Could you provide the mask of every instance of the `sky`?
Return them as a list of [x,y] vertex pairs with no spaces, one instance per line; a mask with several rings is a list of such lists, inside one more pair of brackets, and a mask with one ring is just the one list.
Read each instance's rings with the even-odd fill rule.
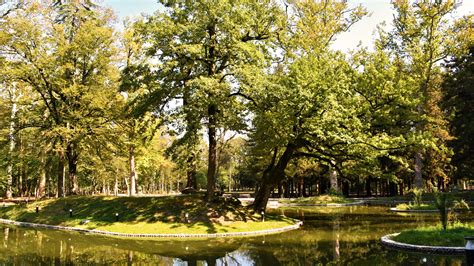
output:
[[[371,15],[363,19],[354,25],[349,32],[339,35],[332,47],[343,52],[354,48],[361,42],[363,46],[370,47],[373,41],[376,28],[377,25],[385,21],[389,26],[393,16],[393,11],[390,4],[391,0],[349,0],[347,4],[351,7],[361,4],[366,8]],[[146,14],[152,14],[158,9],[159,5],[156,0],[103,0],[103,4],[113,9],[120,21],[127,16],[137,16],[143,13]],[[462,4],[455,12],[454,17],[458,17],[469,14],[474,14],[474,0],[463,0]]]

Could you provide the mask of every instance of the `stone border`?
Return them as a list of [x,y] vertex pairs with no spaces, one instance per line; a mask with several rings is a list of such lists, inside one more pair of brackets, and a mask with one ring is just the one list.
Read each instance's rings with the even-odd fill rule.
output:
[[390,210],[394,212],[409,213],[434,213],[439,211],[437,210],[399,210],[396,208],[390,208]]
[[208,234],[139,234],[133,234],[114,232],[98,230],[92,229],[93,230],[73,227],[58,226],[52,225],[40,224],[24,222],[20,222],[11,220],[4,219],[0,219],[0,224],[5,224],[14,225],[22,227],[41,228],[58,230],[69,231],[73,231],[81,233],[86,233],[110,236],[118,237],[135,238],[206,238],[229,237],[250,236],[272,234],[284,232],[299,229],[303,225],[303,221],[299,221],[292,225],[280,228],[271,229],[247,232],[220,233]]
[[455,247],[433,246],[415,245],[404,243],[398,242],[391,239],[393,237],[399,234],[398,232],[393,234],[386,235],[380,238],[383,245],[390,248],[399,249],[403,250],[419,252],[436,254],[459,255],[465,253],[465,247]]

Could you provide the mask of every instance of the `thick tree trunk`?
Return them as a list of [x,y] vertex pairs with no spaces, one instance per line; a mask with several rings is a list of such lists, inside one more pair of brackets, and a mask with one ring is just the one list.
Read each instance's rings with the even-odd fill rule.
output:
[[191,95],[190,89],[187,88],[186,81],[184,84],[185,90],[183,96],[183,108],[186,115],[186,131],[187,139],[188,151],[186,162],[186,178],[187,176],[186,188],[190,188],[197,189],[196,172],[196,163],[195,146],[198,141],[197,130],[199,127],[196,122],[196,118],[192,108],[189,107],[189,102]]
[[423,189],[423,178],[422,174],[423,164],[423,160],[421,152],[417,152],[415,155],[415,177],[414,184],[415,188]]
[[208,161],[207,184],[207,188],[206,197],[207,201],[211,201],[214,195],[215,187],[215,179],[217,163],[217,151],[216,128],[216,119],[217,109],[216,105],[212,104],[208,108],[208,114],[209,118],[208,125],[208,134],[209,148]]
[[188,157],[187,162],[188,165],[187,170],[186,176],[187,176],[186,188],[192,188],[197,189],[196,174],[196,168],[195,159],[193,155],[192,155]]
[[274,151],[274,156],[268,168],[264,171],[262,179],[262,183],[259,190],[257,191],[253,205],[253,209],[258,212],[265,211],[271,191],[275,188],[275,186],[285,178],[285,170],[288,164],[293,157],[296,147],[293,143],[289,143],[286,147],[284,152],[279,159],[277,164],[275,165],[277,150]]
[[331,189],[332,189],[336,192],[340,192],[340,189],[338,185],[338,178],[337,171],[332,167],[330,167],[330,169],[329,176]]
[[131,145],[129,151],[129,157],[130,177],[130,183],[129,196],[136,196],[136,184],[137,178],[135,162],[135,146],[133,145]]
[[64,151],[60,151],[59,153],[58,164],[58,177],[57,192],[57,196],[60,197],[64,197],[65,195],[64,183],[65,175],[65,169],[64,164],[65,156]]
[[368,177],[366,180],[366,196],[370,197],[371,195],[372,197],[371,188],[371,177]]
[[69,183],[68,194],[71,195],[77,195],[79,191],[77,176],[77,171],[78,155],[74,144],[70,143],[67,148],[66,152],[66,156],[68,161],[68,177]]
[[342,192],[345,197],[348,197],[350,193],[350,186],[349,182],[345,181],[343,181],[342,186]]

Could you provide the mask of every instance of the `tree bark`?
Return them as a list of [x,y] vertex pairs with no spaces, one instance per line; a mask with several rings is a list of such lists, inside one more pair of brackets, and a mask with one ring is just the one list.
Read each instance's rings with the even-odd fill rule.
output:
[[8,137],[10,142],[9,149],[9,159],[7,167],[7,184],[6,193],[5,197],[8,199],[11,199],[13,195],[12,189],[13,183],[13,153],[16,145],[16,141],[14,133],[15,127],[15,121],[17,112],[16,95],[16,89],[17,88],[13,87],[10,93],[11,93],[12,106],[10,118],[10,124]]
[[[206,199],[208,202],[212,200],[214,195],[215,185],[215,181],[217,166],[217,146],[216,133],[217,119],[216,119],[218,108],[215,103],[210,103],[208,106],[208,138],[209,142],[208,159],[207,186]],[[208,76],[211,77],[216,73],[216,50],[217,41],[216,38],[216,26],[214,21],[208,25],[207,30],[209,41],[209,47],[207,52],[209,60],[207,72]],[[207,96],[212,100],[213,94],[211,93]]]
[[196,174],[196,167],[194,155],[192,155],[188,157],[187,162],[187,174],[186,172],[187,177],[186,188],[190,188],[197,189]]
[[371,177],[367,177],[366,182],[366,196],[370,197],[371,195],[372,197],[371,188]]
[[136,184],[137,178],[135,162],[135,147],[134,145],[130,145],[129,152],[129,156],[130,176],[130,183],[129,196],[136,196]]
[[421,152],[420,151],[415,153],[415,177],[414,184],[415,188],[423,189],[423,178],[422,174],[423,164],[423,160]]
[[214,195],[215,187],[215,180],[217,161],[217,151],[216,128],[216,120],[217,108],[215,104],[211,104],[208,108],[208,118],[209,116],[208,131],[209,150],[208,159],[207,185],[206,198],[208,202],[211,201]]
[[77,176],[77,170],[78,156],[77,152],[73,143],[71,143],[67,145],[66,156],[68,161],[68,165],[69,189],[68,194],[71,195],[77,195],[79,191]]
[[65,156],[64,151],[60,151],[59,153],[58,160],[58,175],[57,196],[60,197],[64,197],[65,195],[64,185],[65,173],[64,164]]
[[41,166],[38,184],[37,189],[36,197],[38,198],[42,198],[45,196],[46,182],[46,159],[44,155],[42,155],[41,158]]
[[330,167],[329,173],[330,183],[331,189],[332,189],[336,192],[340,192],[340,189],[338,185],[338,175],[336,170],[332,167]]
[[292,143],[288,143],[285,150],[279,159],[277,164],[275,165],[277,150],[274,151],[274,156],[268,168],[264,172],[262,178],[262,183],[259,190],[257,191],[253,205],[253,209],[258,212],[265,211],[271,191],[275,188],[275,186],[285,178],[285,170],[288,164],[292,159],[297,147]]
[[118,188],[119,190],[118,185],[118,178],[116,173],[114,183],[114,196],[118,196]]

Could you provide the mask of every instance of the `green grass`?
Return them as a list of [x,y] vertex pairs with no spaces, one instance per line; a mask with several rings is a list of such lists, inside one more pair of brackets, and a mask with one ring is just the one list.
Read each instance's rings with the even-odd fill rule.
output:
[[398,204],[396,207],[397,210],[437,210],[437,208],[432,204],[419,204],[421,205],[408,204],[402,203],[404,204]]
[[309,204],[307,205],[316,204],[336,204],[351,203],[355,201],[353,200],[344,198],[343,196],[333,195],[319,195],[321,196],[309,197],[304,197],[292,199],[283,199],[279,200],[280,203],[287,204]]
[[445,231],[442,230],[440,226],[434,226],[424,227],[408,230],[403,231],[398,235],[392,238],[393,240],[404,243],[412,244],[417,245],[438,246],[461,247],[465,246],[464,236],[474,236],[474,225],[457,224],[457,225],[450,227]]
[[[185,196],[155,197],[90,197],[82,196],[43,200],[26,205],[0,208],[0,217],[17,221],[85,228],[116,232],[127,233],[197,234],[210,233],[219,233],[253,231],[282,227],[294,224],[294,219],[278,216],[266,216],[266,221],[262,223],[260,215],[254,213],[250,210],[227,199],[221,199],[211,204],[206,204],[202,195],[187,195]],[[73,217],[69,217],[69,209],[73,209]],[[39,213],[35,212],[36,205],[41,208]],[[116,222],[115,213],[119,214],[119,222]],[[86,224],[80,224],[86,220],[91,220]],[[187,212],[189,221],[184,217]]]

